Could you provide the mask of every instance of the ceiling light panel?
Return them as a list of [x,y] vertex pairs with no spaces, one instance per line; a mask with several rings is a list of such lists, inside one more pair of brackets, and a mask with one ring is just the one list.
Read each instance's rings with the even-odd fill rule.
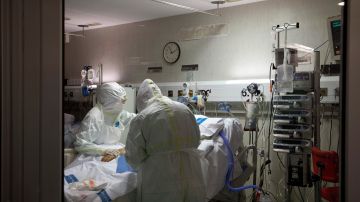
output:
[[[165,6],[150,0],[108,0],[104,1],[94,0],[65,0],[65,16],[71,19],[66,21],[65,28],[67,32],[80,31],[78,27],[67,25],[67,23],[76,25],[83,24],[87,24],[97,22],[102,24],[98,26],[90,27],[88,28],[91,29],[111,26],[142,21],[173,16],[191,13],[195,11],[169,6]],[[165,0],[173,3],[197,9],[201,11],[207,11],[216,9],[216,5],[209,3],[214,0]],[[221,4],[221,7],[225,7],[257,2],[262,0],[243,0],[239,2]],[[212,11],[210,12],[217,13]]]

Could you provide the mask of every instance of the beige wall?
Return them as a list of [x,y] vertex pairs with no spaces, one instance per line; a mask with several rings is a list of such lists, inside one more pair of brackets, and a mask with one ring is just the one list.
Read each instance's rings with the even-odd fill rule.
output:
[[[271,0],[263,2],[228,8],[222,10],[222,17],[217,17],[200,14],[192,14],[172,17],[148,21],[93,30],[85,32],[86,38],[71,37],[71,42],[65,45],[66,50],[65,65],[65,78],[79,79],[82,66],[86,64],[96,65],[100,63],[104,64],[104,81],[139,82],[145,78],[150,77],[158,82],[186,81],[186,75],[179,70],[182,64],[199,64],[199,71],[195,73],[195,79],[200,81],[209,80],[221,80],[259,78],[267,78],[269,65],[273,61],[271,34],[270,36],[271,27],[276,24],[300,22],[301,29],[289,32],[288,38],[290,43],[300,43],[310,47],[315,47],[328,39],[326,21],[328,17],[341,14],[336,0]],[[228,27],[228,36],[214,37],[200,40],[184,41],[180,40],[179,29],[220,23],[226,23]],[[164,44],[169,41],[178,41],[182,49],[180,61],[173,65],[167,65],[162,58],[162,51]],[[164,69],[161,74],[146,74],[147,65],[141,65],[140,63],[152,65],[162,65]],[[326,48],[325,45],[321,50],[323,63]],[[134,64],[134,57],[140,58],[140,62]]]

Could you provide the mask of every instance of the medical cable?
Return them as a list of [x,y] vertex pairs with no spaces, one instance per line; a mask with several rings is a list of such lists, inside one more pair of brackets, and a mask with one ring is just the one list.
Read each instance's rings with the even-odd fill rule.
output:
[[[322,47],[323,46],[328,42],[330,41],[328,40],[327,40],[321,44],[313,49],[313,51],[315,51]],[[311,52],[306,54],[302,57],[305,57],[310,54],[314,52]]]
[[312,192],[313,192],[315,188],[313,188],[310,190],[311,191],[307,193],[306,202],[310,201],[309,200],[309,198],[312,194]]
[[[271,94],[270,104],[269,109],[269,131],[268,136],[267,155],[267,159],[270,160],[270,149],[271,145],[270,142],[272,130],[272,121],[273,109],[273,105],[274,89],[272,89]],[[269,79],[270,85],[273,85],[271,76],[272,70],[273,66],[274,68],[274,63],[271,63],[269,70]],[[268,166],[268,173],[271,174],[271,167],[269,163]],[[273,88],[272,86],[271,88]]]
[[278,153],[276,153],[279,160],[283,168],[286,168],[280,157]]
[[338,152],[336,153],[339,153],[339,149],[340,137],[338,137],[337,147],[336,151]]
[[314,47],[314,51],[318,49],[327,43],[329,40],[327,40],[320,45],[315,48]]
[[226,174],[225,183],[228,189],[229,190],[233,192],[239,192],[247,189],[251,189],[260,190],[258,186],[254,185],[250,185],[239,187],[232,187],[230,183],[230,177],[232,176],[233,172],[234,162],[234,158],[233,153],[231,149],[230,144],[227,138],[225,137],[224,132],[225,131],[221,131],[219,134],[221,138],[222,138],[227,149],[228,153],[227,158],[228,156],[228,170]]
[[330,125],[329,140],[329,144],[328,149],[330,152],[332,141],[332,134],[333,122],[333,118],[334,108],[335,107],[331,106],[331,112]]
[[272,192],[264,190],[263,192],[266,194],[270,195],[271,196],[276,200],[274,201],[279,201],[279,200]]
[[260,171],[260,178],[259,187],[262,188],[264,181],[264,172],[266,165],[270,164],[271,162],[270,160],[266,160],[261,166]]
[[328,46],[326,52],[325,51],[326,54],[324,60],[324,65],[325,65],[327,61],[331,51],[330,48],[330,46]]
[[297,187],[298,189],[298,191],[300,195],[302,202],[305,202],[304,198],[301,191],[299,187]]
[[[246,197],[246,201],[252,201],[254,200],[252,200],[256,192],[257,191],[252,191],[254,192],[250,192],[252,193]],[[248,199],[249,199],[250,200],[248,200]]]

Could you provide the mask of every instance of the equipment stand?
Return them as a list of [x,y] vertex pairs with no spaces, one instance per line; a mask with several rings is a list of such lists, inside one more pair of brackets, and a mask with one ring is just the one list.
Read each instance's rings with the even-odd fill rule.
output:
[[[254,168],[253,179],[253,184],[256,185],[257,183],[257,151],[253,150],[253,164]],[[258,131],[257,122],[256,125],[255,136],[253,131],[250,132],[250,136],[252,137],[252,144],[256,146],[254,147],[257,148],[258,136]],[[252,200],[252,202],[256,202],[256,191],[257,190],[253,189]]]

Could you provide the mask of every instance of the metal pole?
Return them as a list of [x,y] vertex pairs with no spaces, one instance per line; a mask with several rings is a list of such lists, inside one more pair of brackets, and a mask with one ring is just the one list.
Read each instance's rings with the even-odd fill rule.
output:
[[280,48],[280,32],[277,32],[277,48]]
[[320,147],[320,53],[319,51],[315,51],[314,54],[314,99],[315,97],[314,104],[315,113],[314,116],[314,141],[314,146],[319,147]]
[[[291,186],[287,184],[286,183],[285,197],[286,202],[291,202]],[[285,165],[287,166],[286,169],[287,169],[286,172],[286,181],[287,183],[288,182],[289,178],[288,180],[289,176],[289,172],[288,168],[289,170],[290,160],[290,154],[286,154],[286,160]]]
[[[314,111],[314,140],[314,146],[320,148],[320,52],[315,50],[314,55]],[[320,177],[320,181],[316,181],[314,188],[315,200],[316,202],[320,202],[321,200],[320,192],[321,186],[321,175]]]
[[[253,140],[255,140],[255,149],[253,151],[253,166],[255,167],[253,175],[253,184],[256,185],[257,183],[257,166],[258,168],[257,163],[257,143],[258,137],[257,139],[258,135],[258,126],[256,121],[256,124],[255,137],[253,137]],[[251,201],[256,202],[256,194],[254,191],[253,196],[253,200]],[[254,135],[253,131],[252,134],[253,135]],[[252,190],[255,191],[255,189]]]
[[102,85],[103,81],[103,66],[102,62],[99,66],[100,73],[99,84],[100,85]]

